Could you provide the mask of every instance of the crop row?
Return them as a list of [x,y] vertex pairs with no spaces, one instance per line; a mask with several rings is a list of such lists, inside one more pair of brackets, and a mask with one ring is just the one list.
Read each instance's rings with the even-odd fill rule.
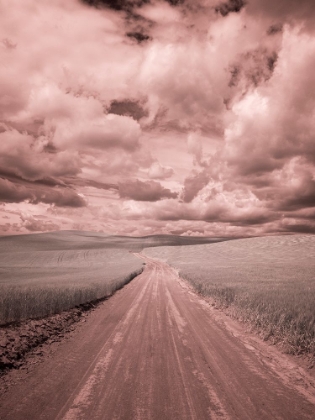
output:
[[264,338],[283,345],[286,351],[297,354],[306,353],[315,354],[315,236],[296,235],[298,236],[267,237],[236,240],[223,243],[173,248],[162,247],[144,251],[147,255],[161,259],[178,269],[181,276],[191,283],[195,290],[202,295],[213,298],[216,306],[226,309],[230,315],[249,324],[261,334]]
[[39,318],[58,313],[84,303],[92,302],[108,297],[142,271],[143,265],[139,259],[125,250],[121,249],[92,249],[87,252],[80,250],[29,250],[14,252],[10,249],[0,252],[1,263],[0,268],[0,325],[16,322],[31,318]]
[[74,284],[68,285],[42,286],[38,285],[28,286],[6,286],[1,288],[0,303],[0,325],[16,322],[31,318],[41,318],[64,311],[82,304],[93,302],[103,299],[110,296],[116,291],[132,280],[136,276],[142,272],[141,268],[136,271],[132,272],[124,277],[116,278],[109,282],[98,283],[91,285]]

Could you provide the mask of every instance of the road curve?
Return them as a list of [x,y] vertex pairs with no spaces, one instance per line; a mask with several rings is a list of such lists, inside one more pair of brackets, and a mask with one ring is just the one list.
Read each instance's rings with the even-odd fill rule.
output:
[[161,262],[146,258],[146,268],[143,273],[93,312],[85,324],[59,346],[52,355],[23,376],[0,397],[0,419],[5,420],[99,420],[175,420],[232,419],[249,420],[272,419],[299,420],[315,418],[315,393],[311,384],[304,383],[303,375],[296,377],[299,371],[292,368],[290,372],[281,371],[285,366],[279,366],[259,349],[234,334],[220,322],[216,320],[216,311],[187,288],[172,268]]

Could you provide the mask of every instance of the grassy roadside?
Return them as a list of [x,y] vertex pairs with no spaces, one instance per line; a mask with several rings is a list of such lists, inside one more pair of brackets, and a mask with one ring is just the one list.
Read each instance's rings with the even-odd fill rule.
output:
[[41,318],[64,311],[82,304],[99,300],[111,295],[142,271],[143,263],[120,244],[106,237],[86,235],[76,235],[72,232],[62,232],[57,234],[28,235],[21,237],[14,237],[0,238],[0,325],[32,319]]
[[1,288],[0,303],[0,326],[18,322],[30,319],[39,319],[65,311],[83,304],[89,304],[107,298],[120,289],[143,271],[142,267],[126,275],[109,280],[104,277],[104,282],[81,284],[72,283],[55,285],[6,285]]
[[262,287],[250,288],[245,285],[238,285],[237,287],[220,285],[206,284],[205,280],[180,271],[181,277],[189,281],[197,293],[206,297],[212,297],[215,301],[215,305],[219,308],[227,311],[229,315],[238,320],[248,324],[262,336],[265,340],[269,340],[274,343],[280,343],[286,352],[293,354],[302,354],[307,353],[315,356],[315,316],[314,312],[315,290],[312,290],[307,293],[294,287],[279,287],[267,290]]
[[293,236],[254,238],[237,240],[224,243],[191,247],[166,248],[157,248],[144,251],[148,256],[161,259],[178,269],[180,276],[187,280],[199,294],[213,298],[216,306],[225,310],[233,317],[248,324],[267,340],[281,344],[285,351],[292,354],[309,354],[315,357],[315,236],[298,235]]
[[[49,344],[61,341],[64,335],[75,329],[74,323],[85,322],[85,318],[101,303],[129,282],[143,271],[143,269],[136,271],[126,278],[124,282],[115,282],[115,287],[110,291],[110,295],[102,296],[101,298],[93,299],[88,302],[86,300],[87,296],[81,293],[81,299],[84,303],[79,303],[73,306],[73,301],[67,310],[60,310],[61,306],[57,299],[60,294],[60,290],[56,293],[52,294],[53,301],[57,302],[58,306],[57,310],[48,315],[46,310],[43,316],[32,317],[28,316],[23,316],[23,321],[16,321],[17,318],[20,318],[21,312],[13,314],[15,321],[0,328],[0,378],[9,370],[13,368],[20,368],[26,361],[28,356],[34,354],[38,356],[42,356],[44,352],[43,343]],[[42,313],[42,304],[38,308]],[[30,311],[34,315],[34,306]]]

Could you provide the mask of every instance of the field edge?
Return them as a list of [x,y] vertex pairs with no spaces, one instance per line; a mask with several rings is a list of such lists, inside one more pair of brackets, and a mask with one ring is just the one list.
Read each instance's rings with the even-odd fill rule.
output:
[[102,303],[108,299],[142,273],[145,267],[145,266],[131,273],[126,278],[123,284],[121,284],[110,294],[98,299],[86,302],[58,313],[39,318],[31,318],[18,322],[12,322],[8,324],[0,326],[0,377],[3,377],[6,373],[12,369],[19,369],[25,364],[29,355],[34,354],[39,356],[44,355],[40,349],[43,344],[51,344],[62,340],[64,336],[75,329],[75,325],[81,322],[85,322],[85,318]]

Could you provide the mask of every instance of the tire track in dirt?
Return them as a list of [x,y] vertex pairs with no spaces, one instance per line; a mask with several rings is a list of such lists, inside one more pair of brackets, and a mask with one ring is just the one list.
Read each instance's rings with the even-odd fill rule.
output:
[[4,420],[86,420],[90,419],[133,420],[159,420],[163,419],[194,420],[213,419],[268,420],[272,419],[295,420],[314,419],[315,405],[315,389],[308,383],[303,384],[303,375],[299,378],[300,388],[294,383],[283,380],[285,376],[281,370],[286,364],[271,367],[263,348],[254,347],[243,337],[237,337],[219,321],[213,309],[202,299],[190,291],[178,277],[175,271],[164,263],[143,257],[146,261],[146,268],[143,273],[95,310],[83,325],[58,347],[50,357],[34,368],[28,375],[21,372],[21,378],[0,399],[0,418]]

